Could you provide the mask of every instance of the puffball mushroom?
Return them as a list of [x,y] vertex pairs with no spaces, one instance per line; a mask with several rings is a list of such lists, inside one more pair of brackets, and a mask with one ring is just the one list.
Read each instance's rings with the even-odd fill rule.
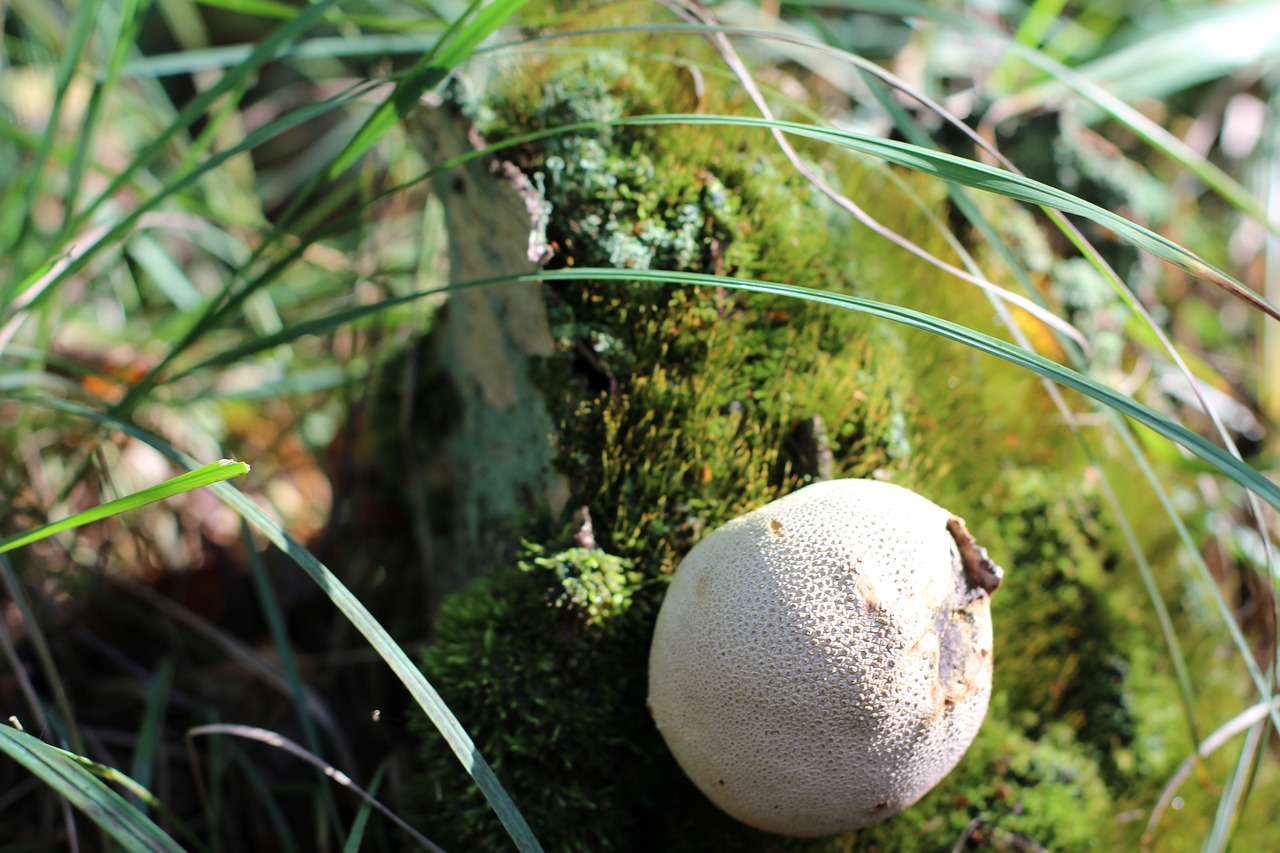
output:
[[836,480],[810,485],[732,521],[708,535],[689,552],[674,575],[657,620],[650,656],[649,705],[657,726],[685,774],[721,809],[755,828],[790,836],[832,835],[875,823],[911,805],[951,771],[970,745],[985,716],[992,684],[992,634],[989,601],[1003,573],[974,542],[961,519],[906,488],[873,480]]

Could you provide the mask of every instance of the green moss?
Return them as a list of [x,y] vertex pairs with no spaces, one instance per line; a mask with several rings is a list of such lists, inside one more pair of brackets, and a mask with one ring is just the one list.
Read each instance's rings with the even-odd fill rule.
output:
[[[628,636],[644,619],[625,620],[641,580],[626,561],[595,550],[571,549],[548,557],[535,547],[517,569],[500,572],[447,599],[436,621],[437,638],[426,651],[422,668],[474,738],[549,850],[611,850],[610,839],[626,838],[636,831],[635,814],[621,806],[628,777],[618,773],[618,765],[643,761],[654,740],[645,730],[643,681],[615,678],[633,667]],[[420,718],[425,796],[423,807],[434,839],[450,849],[501,850],[510,840],[481,795],[430,723]]]
[[[787,437],[813,417],[829,425],[836,476],[857,476],[906,468],[911,459],[905,376],[887,352],[874,366],[866,362],[867,334],[860,318],[788,300],[694,288],[594,283],[561,287],[548,294],[552,327],[561,356],[536,367],[546,397],[564,400],[558,432],[562,468],[597,520],[602,545],[641,560],[650,576],[672,570],[679,556],[705,528],[792,489],[816,475],[802,448],[788,445]],[[605,128],[556,138],[517,153],[519,166],[536,179],[553,211],[546,237],[558,250],[550,265],[651,267],[791,280],[846,291],[854,277],[848,261],[828,241],[840,231],[813,232],[834,218],[834,209],[758,153],[748,137],[730,132],[634,128]],[[533,107],[491,101],[487,133],[516,133],[558,121],[648,112],[669,81],[651,80],[635,67],[594,60],[552,75]],[[566,106],[561,99],[590,101],[590,108]]]
[[599,625],[605,630],[616,621],[614,617],[628,610],[633,602],[633,596],[641,577],[634,569],[631,561],[609,555],[597,548],[575,547],[548,557],[542,547],[532,543],[526,543],[527,559],[518,563],[520,570],[542,577],[547,593],[548,604],[573,611],[588,628]]
[[1032,470],[1018,473],[991,528],[992,539],[1005,551],[1009,564],[1017,568],[1001,591],[997,613],[999,667],[995,681],[995,701],[1022,730],[1037,738],[1051,725],[1065,725],[1075,732],[1080,747],[1102,765],[1105,779],[1118,788],[1136,767],[1135,744],[1136,728],[1127,675],[1130,648],[1136,640],[1125,625],[1113,615],[1105,595],[1115,559],[1106,542],[1106,531],[1096,527],[1099,508],[1096,499],[1072,490],[1062,477]]
[[1037,741],[987,723],[958,767],[920,802],[883,823],[831,843],[831,851],[881,851],[899,853],[930,853],[954,849],[962,835],[979,849],[1016,851],[1038,849],[1027,842],[1057,851],[1082,850],[1096,845],[1106,833],[1111,801],[1094,762],[1072,742],[1071,732],[1059,730]]

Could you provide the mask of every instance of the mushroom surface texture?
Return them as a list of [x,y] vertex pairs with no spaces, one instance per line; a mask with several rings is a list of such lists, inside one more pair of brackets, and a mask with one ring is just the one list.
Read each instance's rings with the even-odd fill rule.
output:
[[650,654],[649,705],[657,726],[683,770],[712,801],[735,818],[759,829],[790,836],[828,836],[875,823],[911,805],[949,773],[970,745],[985,715],[992,685],[992,636],[989,601],[1003,574],[972,539],[961,519],[906,488],[873,480],[836,480],[811,485],[738,518],[709,534],[690,551],[675,573],[657,620]]

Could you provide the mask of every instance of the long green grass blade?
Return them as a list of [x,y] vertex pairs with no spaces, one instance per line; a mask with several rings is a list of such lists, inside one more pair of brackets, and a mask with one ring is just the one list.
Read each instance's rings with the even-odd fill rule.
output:
[[[1101,115],[1107,116],[1135,134],[1157,152],[1194,175],[1238,209],[1266,225],[1273,232],[1280,232],[1280,219],[1268,216],[1261,202],[1227,172],[1092,79],[1043,52],[1030,47],[975,18],[967,18],[945,10],[912,3],[893,4],[847,0],[802,0],[794,5],[817,5],[875,12],[886,15],[932,20],[947,28],[990,40],[995,50],[1002,49],[1046,74],[1053,82],[1055,98],[1071,91]],[[736,26],[700,26],[663,24],[649,26],[649,30],[669,32],[700,30],[767,42],[773,41],[801,46],[840,58],[867,71],[904,92],[911,91],[891,75],[849,51],[789,34]],[[1012,115],[1042,107],[1048,99],[1044,83],[1009,95],[997,102],[984,117],[984,122],[997,124]],[[591,30],[593,34],[636,32],[640,27],[622,27]],[[543,38],[566,38],[580,36],[582,32],[555,33]]]
[[988,335],[928,314],[868,299],[773,282],[689,273],[624,270],[605,268],[581,268],[570,271],[551,271],[501,278],[505,281],[538,281],[542,282],[600,280],[661,283],[666,282],[721,287],[786,296],[860,312],[933,334],[1005,360],[1088,396],[1178,444],[1211,464],[1217,470],[1280,509],[1280,486],[1213,443],[1152,409],[1079,372],[1039,355]]
[[531,853],[542,850],[530,828],[463,727],[434,689],[401,648],[361,603],[334,574],[246,496],[226,482],[212,487],[221,497],[264,536],[298,564],[321,588],[334,604],[388,664],[446,740],[452,750],[484,794],[519,849]]
[[1165,237],[1106,209],[1052,186],[971,160],[905,143],[846,130],[829,129],[783,121],[747,117],[684,114],[639,116],[603,123],[592,122],[558,128],[564,131],[608,124],[625,125],[723,125],[777,129],[786,133],[825,142],[875,157],[946,181],[1084,217],[1114,232],[1136,246],[1192,275],[1219,286],[1280,321],[1280,309],[1227,273]]
[[1280,309],[1229,274],[1176,243],[1120,215],[1057,188],[1002,169],[916,145],[849,131],[754,117],[693,114],[630,116],[615,120],[576,123],[510,138],[454,159],[418,177],[420,181],[445,168],[507,148],[556,135],[611,126],[687,125],[738,126],[777,130],[846,148],[954,183],[1086,218],[1113,232],[1156,257],[1221,288],[1280,321]]
[[[166,656],[154,672],[148,690],[147,701],[131,765],[131,775],[143,789],[150,789],[154,772],[154,762],[162,742],[164,733],[164,719],[173,686],[174,659]],[[143,804],[144,811],[150,804]]]
[[[870,314],[943,337],[1011,362],[1090,397],[1191,451],[1217,470],[1280,509],[1280,488],[1254,469],[1201,436],[1127,396],[1079,372],[1020,347],[932,315],[867,299],[774,282],[690,273],[625,270],[605,268],[578,268],[464,282],[352,308],[299,326],[312,334],[431,294],[505,282],[558,282],[603,280],[658,283],[667,282],[731,288],[788,296]],[[252,344],[263,347],[278,345],[293,339],[295,328]]]
[[[146,853],[181,853],[182,849],[171,837],[124,798],[101,781],[95,773],[86,768],[79,757],[58,749],[17,729],[0,725],[0,750],[24,766],[91,819],[127,851],[140,851]],[[122,780],[123,774],[116,774]]]
[[[1151,565],[1103,466],[1094,464],[1099,483],[1139,574],[1156,617],[1172,666],[1184,712],[1193,741],[1200,742],[1200,729],[1196,712],[1191,676],[1167,606],[1157,586]],[[994,249],[1031,298],[1044,302],[1024,266],[974,201],[966,188],[953,185],[949,194],[954,205]],[[877,97],[907,140],[927,147],[930,139],[918,122],[887,95],[876,90]],[[1098,404],[1144,471],[1150,472],[1150,468],[1133,438],[1129,424],[1111,409]],[[1052,393],[1052,397],[1090,460],[1096,463],[1097,454],[1072,416],[1060,394]],[[1085,359],[1069,339],[1059,335],[1059,340],[1075,367],[1082,371],[1086,369]],[[1018,325],[1002,311],[1000,317],[1022,349],[1031,349]],[[1153,437],[1152,443],[1169,449],[1172,456],[1183,458],[1175,449]],[[1163,490],[1153,473],[1149,484],[1163,497]],[[1239,649],[1253,660],[1246,645]],[[1205,462],[1204,468],[1209,471],[1215,470]]]
[[65,531],[183,493],[217,483],[247,473],[250,469],[248,464],[232,460],[220,460],[130,495],[113,500],[56,522],[43,525],[30,531],[0,540],[0,554]]

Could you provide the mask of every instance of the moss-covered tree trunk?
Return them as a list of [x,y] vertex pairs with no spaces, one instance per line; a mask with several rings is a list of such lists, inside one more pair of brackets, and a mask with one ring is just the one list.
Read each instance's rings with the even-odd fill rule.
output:
[[[424,472],[410,491],[420,523],[419,554],[428,567],[431,605],[465,581],[513,559],[522,520],[530,516],[560,517],[570,495],[565,475],[555,467],[554,425],[543,390],[533,386],[532,364],[553,356],[554,348],[545,301],[538,287],[510,282],[462,289],[452,293],[424,349],[418,351],[407,388],[416,398],[411,440],[403,446]],[[448,223],[450,283],[460,285],[536,271],[540,253],[534,216],[544,215],[530,180],[510,164],[481,157],[443,174],[434,184]],[[473,126],[454,105],[419,113],[418,135],[430,160],[439,163],[473,152],[480,143]]]
[[[948,849],[976,825],[1054,848],[1088,844],[1110,802],[1098,767],[1132,742],[1122,672],[1101,688],[1083,668],[1058,667],[1034,686],[1017,676],[1001,685],[1001,635],[1030,631],[1045,612],[1072,627],[1027,651],[1036,662],[1059,653],[1062,642],[1078,658],[1121,659],[1109,614],[1091,590],[1100,580],[1099,543],[1066,507],[1071,489],[1054,476],[1021,474],[1061,455],[1066,434],[1016,371],[997,375],[969,354],[819,305],[714,287],[588,280],[547,285],[524,282],[471,287],[453,292],[428,333],[391,372],[410,441],[392,456],[408,475],[419,559],[430,568],[434,639],[422,663],[550,850]],[[668,577],[693,542],[723,522],[813,480],[828,477],[882,477],[914,488],[965,517],[1011,574],[996,606],[997,692],[991,715],[969,756],[932,795],[883,825],[836,840],[788,841],[747,829],[716,811],[684,777],[657,735],[645,707],[649,635]],[[975,293],[916,295],[921,269],[892,261],[774,153],[769,138],[740,130],[601,127],[556,135],[448,170],[435,183],[449,222],[451,282],[458,285],[549,268],[659,269],[777,280],[831,290],[928,301],[952,316],[984,323],[989,313]],[[432,163],[445,162],[499,137],[592,119],[659,111],[687,96],[680,72],[596,59],[514,70],[467,119],[453,106],[424,111],[412,127]],[[502,849],[503,830],[436,735],[423,726],[420,823],[449,849]],[[927,220],[894,202],[883,174],[849,163],[830,179],[883,204],[877,213],[899,230],[918,231]],[[1056,586],[1081,589],[1072,599],[1037,599],[1042,566]],[[1055,718],[1070,718],[1073,735],[1044,737]],[[990,402],[996,394],[1019,401],[1016,412]]]

